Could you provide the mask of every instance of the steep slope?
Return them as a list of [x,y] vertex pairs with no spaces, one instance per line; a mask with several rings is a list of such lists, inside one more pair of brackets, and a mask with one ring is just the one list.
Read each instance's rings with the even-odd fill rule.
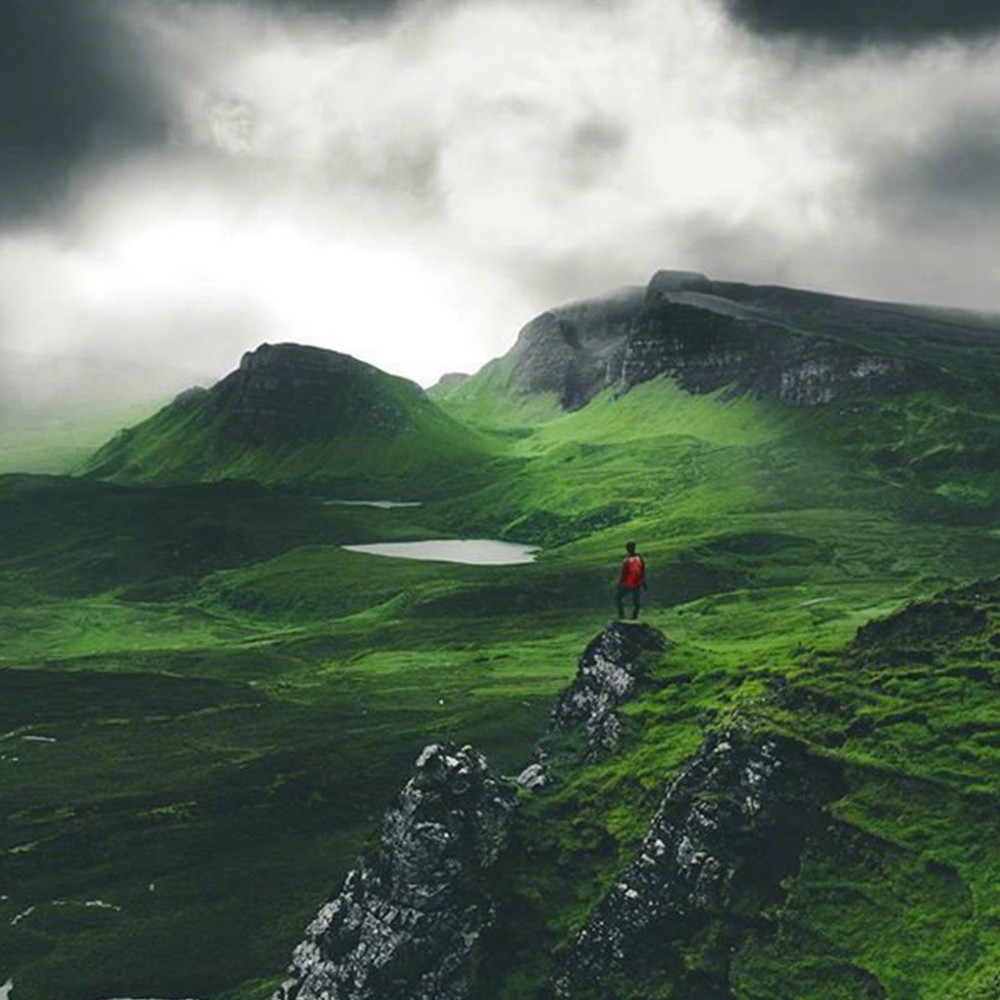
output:
[[513,349],[468,380],[439,388],[437,398],[457,414],[474,420],[491,395],[504,394],[515,409],[524,409],[524,399],[547,394],[564,409],[578,409],[606,388],[621,393],[658,376],[668,375],[689,392],[700,394],[725,389],[732,393],[774,396],[792,406],[810,406],[853,395],[988,382],[1000,380],[1000,317],[960,311],[868,301],[778,287],[719,282],[693,272],[660,271],[644,290],[628,289],[611,296],[563,306],[543,313],[524,326]]
[[264,345],[243,357],[240,367],[211,388],[189,390],[150,419],[118,435],[91,458],[84,471],[89,476],[117,481],[158,483],[247,479],[267,483],[390,484],[451,473],[485,457],[486,442],[442,412],[416,385],[337,352],[291,344]]

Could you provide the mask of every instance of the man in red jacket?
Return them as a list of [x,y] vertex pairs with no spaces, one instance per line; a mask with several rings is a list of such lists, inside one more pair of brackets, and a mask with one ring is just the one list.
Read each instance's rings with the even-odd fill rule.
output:
[[624,599],[627,594],[631,596],[633,613],[632,620],[637,619],[640,611],[640,591],[647,588],[645,577],[645,564],[643,558],[635,553],[636,546],[634,542],[628,542],[626,546],[627,556],[622,562],[617,594],[617,605],[619,618],[625,618]]

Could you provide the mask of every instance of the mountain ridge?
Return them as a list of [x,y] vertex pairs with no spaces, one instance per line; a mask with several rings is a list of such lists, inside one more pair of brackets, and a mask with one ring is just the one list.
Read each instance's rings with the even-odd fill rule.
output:
[[[621,394],[654,377],[670,376],[691,393],[722,391],[776,396],[790,406],[814,406],[852,394],[868,395],[943,384],[1000,382],[1000,316],[958,310],[861,299],[771,285],[753,285],[713,280],[698,272],[660,270],[641,288],[636,286],[547,310],[524,325],[510,351],[461,383],[436,387],[432,394],[459,415],[474,413],[476,399],[502,389],[515,399],[550,394],[563,410],[579,409],[606,388]],[[974,347],[975,361],[966,355]]]

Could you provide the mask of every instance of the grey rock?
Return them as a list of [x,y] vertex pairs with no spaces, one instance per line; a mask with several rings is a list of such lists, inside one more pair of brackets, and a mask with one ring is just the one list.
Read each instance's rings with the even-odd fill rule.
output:
[[483,886],[482,874],[494,864],[507,842],[510,818],[516,802],[516,791],[491,773],[484,758],[470,747],[445,744],[427,746],[416,762],[414,774],[384,818],[380,846],[348,875],[341,892],[321,909],[292,956],[291,977],[274,995],[274,1000],[467,1000],[473,995],[480,958],[481,939],[494,920],[494,905]]
[[590,642],[579,660],[577,674],[573,682],[560,696],[552,712],[552,728],[557,731],[582,726],[586,729],[590,756],[597,756],[615,750],[620,740],[623,727],[615,709],[633,695],[644,666],[644,654],[668,649],[669,641],[658,629],[639,623],[612,623]]
[[[817,406],[836,399],[894,392],[910,387],[938,385],[952,377],[941,370],[899,354],[885,353],[885,345],[904,343],[915,331],[947,336],[948,322],[937,312],[780,288],[717,282],[697,272],[658,271],[641,295],[634,287],[611,296],[568,305],[544,313],[523,327],[511,356],[513,386],[523,393],[555,392],[566,410],[580,408],[605,388],[624,393],[639,384],[665,375],[674,378],[688,393],[703,394],[726,388],[731,393],[775,396],[791,407]],[[881,351],[872,345],[870,331],[877,331]]]
[[544,763],[537,761],[530,764],[519,774],[515,780],[518,785],[529,790],[537,790],[546,786],[549,782]]
[[[820,819],[822,806],[839,792],[839,775],[829,763],[809,757],[800,745],[777,737],[748,735],[735,730],[711,736],[668,788],[635,859],[598,906],[569,950],[552,985],[558,1000],[572,1000],[575,996],[614,997],[616,981],[642,982],[665,973],[685,974],[671,945],[697,934],[711,919],[725,919],[734,897],[751,886],[757,897],[776,891],[781,879],[796,868],[805,836]],[[703,984],[704,995],[726,995],[725,983]]]

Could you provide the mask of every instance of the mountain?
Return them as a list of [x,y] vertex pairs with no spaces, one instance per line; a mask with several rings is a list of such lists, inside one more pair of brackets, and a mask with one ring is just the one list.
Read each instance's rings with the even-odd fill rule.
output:
[[[104,452],[108,477],[0,476],[0,844],[0,983],[14,979],[13,1000],[159,996],[262,1000],[270,996],[472,995],[477,1000],[994,1000],[1000,980],[997,653],[1000,634],[1000,415],[994,319],[661,273],[651,285],[552,310],[514,350],[468,378],[446,378],[431,395],[344,357],[287,345],[256,352],[219,386],[189,393]],[[354,543],[496,537],[541,546],[534,563],[506,566],[395,559],[354,551]],[[641,624],[611,624],[619,559],[632,539],[648,563]],[[338,497],[422,499],[401,509],[324,503]],[[224,475],[311,487],[278,490]]]
[[435,395],[474,416],[474,403],[500,390],[515,398],[550,393],[564,410],[580,409],[604,389],[621,393],[659,376],[670,376],[689,393],[702,394],[724,389],[733,394],[773,395],[792,406],[812,406],[846,396],[1000,379],[1000,317],[970,312],[869,301],[778,287],[719,282],[695,272],[659,271],[645,289],[627,288],[611,295],[548,310],[525,325],[508,356],[492,363],[470,380],[436,387]]
[[265,483],[385,484],[454,472],[484,457],[484,441],[441,411],[415,383],[385,373],[350,356],[323,349],[292,344],[264,345],[244,355],[239,368],[208,389],[189,389],[156,415],[113,438],[84,465],[87,476],[122,482],[178,482],[250,479]]

